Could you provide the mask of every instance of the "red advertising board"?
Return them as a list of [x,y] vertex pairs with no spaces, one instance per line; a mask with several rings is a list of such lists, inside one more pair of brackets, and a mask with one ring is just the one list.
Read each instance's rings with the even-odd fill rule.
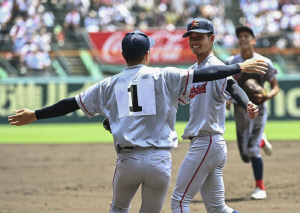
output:
[[[187,31],[183,30],[176,30],[171,32],[162,30],[155,30],[151,31],[146,31],[145,33],[153,38],[157,42],[151,49],[151,64],[166,64],[170,65],[175,64],[192,64],[196,62],[196,57],[192,53],[189,47],[187,38],[182,38],[182,35]],[[100,61],[106,64],[125,64],[125,60],[123,58],[121,54],[121,43],[123,38],[128,31],[118,31],[114,32],[103,32],[89,33],[89,37],[90,41],[94,48],[94,52],[96,56],[100,59]]]

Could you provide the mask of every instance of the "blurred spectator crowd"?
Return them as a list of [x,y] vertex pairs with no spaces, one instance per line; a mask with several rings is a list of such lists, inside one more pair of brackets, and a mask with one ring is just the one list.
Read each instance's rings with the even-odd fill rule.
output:
[[[267,47],[276,46],[280,48],[291,47],[300,47],[300,0],[240,0],[239,5],[233,4],[234,0],[0,0],[0,46],[9,40],[13,43],[12,53],[19,56],[20,70],[23,75],[29,69],[46,69],[51,66],[51,60],[50,53],[53,41],[63,48],[67,36],[80,39],[82,28],[89,32],[139,29],[144,30],[152,28],[174,30],[178,28],[185,28],[188,22],[195,17],[203,17],[211,20],[215,26],[217,42],[224,47],[230,48],[236,46],[235,25],[240,24],[246,24],[253,28],[257,38],[259,39],[258,46]],[[243,13],[236,13],[239,17],[234,17],[233,8]],[[63,13],[63,18],[58,19],[57,12]]]
[[[300,0],[240,0],[240,7],[244,13],[244,17],[240,18],[240,22],[247,25],[251,26],[258,38],[263,38],[260,45],[263,47],[267,47],[275,45],[279,48],[292,47],[300,47]],[[275,38],[273,43],[271,38]]]
[[[239,5],[233,5],[237,1],[229,0],[75,0],[71,1],[67,0],[52,0],[51,2],[58,8],[66,8],[71,11],[66,17],[65,22],[65,27],[71,23],[77,28],[80,24],[85,27],[87,31],[92,32],[101,30],[112,31],[121,29],[126,30],[138,29],[145,30],[152,28],[173,30],[177,28],[185,28],[188,23],[192,18],[199,17],[203,17],[212,21],[216,30],[216,40],[221,45],[230,48],[236,46],[237,42],[235,34],[235,26],[239,24],[244,24],[252,27],[259,41],[257,45],[261,47],[269,47],[276,46],[280,48],[291,47],[300,47],[300,0],[239,0]],[[243,13],[235,13],[234,10],[239,10]]]
[[30,1],[22,0],[1,0],[0,14],[1,32],[1,42],[5,41],[8,39],[12,41],[12,53],[18,56],[18,60],[20,74],[25,74],[28,69],[35,70],[45,70],[51,66],[51,61],[49,53],[51,49],[51,43],[52,31],[54,24],[54,17],[51,11],[46,11],[41,1],[35,0]]

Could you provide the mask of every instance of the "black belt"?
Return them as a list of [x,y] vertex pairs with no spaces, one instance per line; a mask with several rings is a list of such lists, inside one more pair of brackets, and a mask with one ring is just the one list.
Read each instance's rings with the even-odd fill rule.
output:
[[128,146],[120,148],[120,150],[140,150],[155,149],[172,149],[168,147],[154,147],[156,146],[144,147],[137,146],[131,147],[126,147]]
[[133,151],[133,147],[123,147],[120,149],[132,149]]

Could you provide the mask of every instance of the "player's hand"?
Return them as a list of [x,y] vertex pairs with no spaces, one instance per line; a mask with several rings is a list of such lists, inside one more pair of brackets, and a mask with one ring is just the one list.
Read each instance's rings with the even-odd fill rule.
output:
[[10,122],[10,125],[20,126],[24,125],[29,124],[37,120],[35,113],[35,111],[28,109],[25,108],[20,110],[16,110],[14,111],[18,114],[14,115],[12,115],[8,117],[8,121]]
[[230,110],[231,106],[231,102],[232,101],[226,100],[226,109],[229,110]]
[[257,116],[259,111],[258,106],[253,103],[250,101],[249,101],[246,108],[247,109],[247,113],[248,115],[251,119],[255,119]]
[[267,63],[264,62],[266,61],[254,59],[249,59],[241,63],[239,63],[241,70],[241,72],[250,73],[257,73],[266,74],[266,72],[264,72],[268,70],[267,66],[268,67]]

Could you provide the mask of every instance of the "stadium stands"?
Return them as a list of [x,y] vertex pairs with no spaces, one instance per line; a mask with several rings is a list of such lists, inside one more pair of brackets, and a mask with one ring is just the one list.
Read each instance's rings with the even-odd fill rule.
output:
[[39,1],[33,0],[0,0],[0,78],[20,76],[55,76],[59,77],[68,76],[94,76],[101,77],[104,73],[109,75],[109,68],[104,64],[96,68],[99,63],[92,54],[89,54],[90,46],[86,33],[101,31],[131,30],[137,28],[142,30],[157,29],[164,29],[171,30],[184,28],[191,18],[199,16],[211,19],[216,28],[216,37],[217,43],[215,51],[221,59],[232,53],[237,46],[234,28],[240,24],[247,24],[253,28],[257,36],[257,48],[271,48],[267,52],[283,72],[290,73],[298,73],[298,64],[300,41],[300,0],[183,0],[150,0],[146,1],[130,0],[43,0]]

